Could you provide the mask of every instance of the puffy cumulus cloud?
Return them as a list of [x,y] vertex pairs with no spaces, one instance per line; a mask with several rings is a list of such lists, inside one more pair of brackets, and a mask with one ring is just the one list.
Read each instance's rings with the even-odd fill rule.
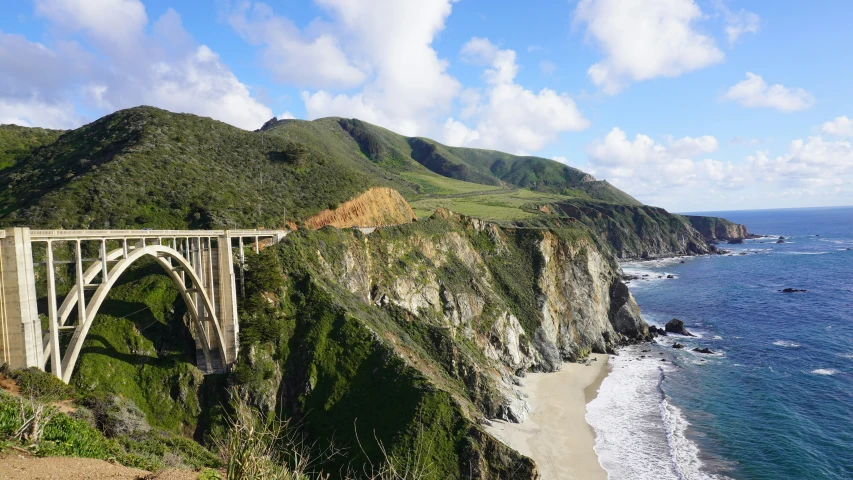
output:
[[837,117],[834,119],[823,124],[821,129],[822,133],[835,136],[844,137],[853,137],[853,119],[848,118],[846,115]]
[[689,188],[705,182],[712,182],[714,187],[736,188],[745,184],[747,180],[734,165],[707,158],[696,160],[698,156],[717,151],[718,140],[712,136],[686,137],[678,139],[669,139],[666,145],[655,141],[647,135],[638,134],[631,140],[621,128],[615,127],[602,139],[595,140],[587,148],[589,163],[598,177],[606,179],[635,196],[652,201],[659,198],[664,192]]
[[[301,95],[309,119],[327,116],[351,116],[377,123],[405,134],[429,135],[452,108],[454,100],[461,89],[459,82],[446,72],[449,63],[439,57],[432,44],[452,10],[452,0],[427,0],[415,2],[401,2],[397,0],[314,0],[327,14],[327,20],[316,20],[302,29],[296,28],[288,18],[275,15],[264,3],[243,4],[228,14],[233,27],[250,41],[260,45],[264,61],[279,81],[306,87]],[[339,90],[357,88],[356,92]]]
[[228,14],[228,22],[240,35],[252,44],[262,46],[262,62],[273,74],[277,81],[302,86],[327,87],[353,87],[362,84],[367,77],[366,73],[350,62],[340,45],[339,41],[322,22],[315,22],[303,33],[289,19],[275,15],[268,5],[261,3],[254,4],[244,3]]
[[126,54],[143,47],[136,41],[143,36],[148,20],[144,5],[139,0],[35,0],[36,13],[48,19],[55,25],[70,31],[85,31],[99,47],[113,54]]
[[801,88],[789,88],[780,84],[768,85],[761,76],[747,71],[746,79],[730,87],[724,95],[722,100],[735,101],[744,107],[755,108],[772,108],[784,112],[790,112],[804,110],[810,108],[815,102],[813,95]]
[[36,98],[20,99],[0,98],[0,124],[12,124],[29,127],[35,126],[56,129],[68,129],[78,127],[84,120],[76,113],[74,105],[68,102],[45,102]]
[[246,129],[255,129],[272,116],[272,111],[253,97],[248,87],[242,83],[209,47],[196,44],[183,27],[178,13],[170,9],[153,23],[149,21],[144,5],[137,0],[36,0],[36,14],[47,19],[57,39],[55,45],[47,46],[13,35],[0,35],[0,104],[6,117],[31,125],[69,128],[78,126],[85,121],[78,112],[82,108],[99,113],[109,113],[117,109],[147,104],[171,110],[209,116]]
[[587,35],[598,43],[606,55],[604,59],[589,68],[588,73],[593,83],[609,94],[616,94],[631,81],[640,81],[662,76],[673,77],[718,63],[725,57],[711,37],[698,33],[693,27],[694,22],[704,17],[702,11],[693,0],[580,0],[574,12],[575,23],[585,23]]
[[562,132],[583,130],[590,124],[582,115],[573,99],[567,95],[547,88],[534,92],[514,83],[517,72],[516,53],[512,50],[498,48],[487,39],[475,37],[464,45],[461,52],[466,61],[486,66],[483,77],[487,86],[482,94],[469,94],[469,103],[464,111],[465,115],[476,124],[473,128],[451,117],[445,123],[444,140],[451,145],[480,147],[522,153],[539,150],[552,141]]
[[[188,112],[219,119],[245,129],[259,128],[264,122],[273,116],[272,111],[252,98],[249,91],[220,60],[218,55],[206,46],[202,45],[184,59],[177,62],[160,62],[153,64],[147,78],[152,83],[149,88],[138,90],[138,100],[134,100],[131,104],[142,103],[149,104],[180,112]],[[121,102],[121,98],[110,99],[111,104]],[[115,95],[116,92],[105,91],[103,95]],[[127,93],[119,89],[118,95]]]
[[69,84],[84,81],[87,70],[91,68],[93,58],[74,43],[64,42],[57,45],[55,49],[51,49],[41,43],[31,42],[21,35],[7,34],[0,32],[0,97],[7,99],[37,99],[42,102],[49,103],[62,100],[68,93]]
[[849,185],[853,178],[853,147],[849,141],[828,141],[819,136],[814,136],[806,140],[798,139],[791,142],[787,153],[772,158],[765,152],[759,152],[747,158],[751,168],[758,177],[770,182],[777,182],[786,187],[797,187],[807,189],[825,187]]
[[714,136],[705,135],[698,137],[685,137],[678,139],[670,140],[669,150],[676,156],[683,157],[693,157],[700,154],[715,152],[718,148],[718,141]]
[[803,199],[808,198],[811,204],[835,204],[853,199],[853,190],[849,187],[853,182],[853,145],[847,140],[828,140],[820,136],[794,140],[789,145],[786,152],[775,156],[766,151],[758,151],[734,162],[717,160],[706,156],[716,151],[718,143],[714,137],[705,136],[676,139],[669,138],[666,142],[657,142],[646,135],[639,134],[630,139],[622,129],[614,128],[605,136],[587,146],[588,168],[600,178],[608,180],[644,202],[663,206],[680,211],[710,208],[708,202],[713,202],[720,206],[732,207],[740,205],[735,199],[749,197],[751,202],[762,207],[802,205]]

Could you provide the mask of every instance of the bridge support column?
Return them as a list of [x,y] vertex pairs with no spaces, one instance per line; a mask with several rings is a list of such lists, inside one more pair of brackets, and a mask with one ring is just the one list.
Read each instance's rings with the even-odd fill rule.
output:
[[6,235],[0,242],[0,272],[3,302],[0,306],[0,317],[3,321],[0,327],[0,362],[7,362],[12,368],[43,367],[42,329],[37,309],[34,270],[31,247],[30,232],[28,228],[10,228],[5,231]]
[[227,358],[232,362],[236,359],[239,342],[239,332],[236,287],[236,281],[231,243],[231,237],[226,230],[225,234],[217,238],[216,264],[218,289],[219,295],[216,302],[218,310],[218,316],[223,334]]

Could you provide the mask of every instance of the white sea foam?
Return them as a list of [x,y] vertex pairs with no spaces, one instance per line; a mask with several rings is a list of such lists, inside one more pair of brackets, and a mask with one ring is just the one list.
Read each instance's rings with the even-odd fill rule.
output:
[[681,411],[667,400],[660,387],[664,373],[675,367],[668,362],[661,362],[658,356],[640,359],[636,346],[622,351],[620,355],[611,357],[612,371],[602,383],[597,397],[587,405],[586,419],[596,432],[595,450],[602,466],[607,472],[609,480],[642,480],[719,479],[724,478],[703,472],[698,447],[685,435],[689,424]]
[[834,369],[816,369],[811,371],[812,374],[814,374],[830,376],[834,375],[838,373],[838,371]]
[[853,353],[847,353],[843,354],[839,354],[840,357],[848,359],[853,359]]
[[801,345],[792,341],[782,340],[778,340],[774,342],[773,341],[773,345],[790,348],[796,348],[801,346]]

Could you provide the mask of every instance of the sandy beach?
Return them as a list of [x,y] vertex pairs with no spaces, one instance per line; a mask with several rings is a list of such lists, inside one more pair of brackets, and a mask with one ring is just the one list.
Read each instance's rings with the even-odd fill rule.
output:
[[487,430],[505,443],[537,462],[543,480],[606,480],[607,475],[600,465],[594,450],[595,434],[585,420],[586,404],[594,398],[602,381],[608,372],[607,364],[608,355],[592,354],[590,365],[565,363],[561,371],[552,373],[531,373],[524,378],[521,390],[529,396],[527,400],[532,408],[531,413],[523,423],[518,424],[496,421]]

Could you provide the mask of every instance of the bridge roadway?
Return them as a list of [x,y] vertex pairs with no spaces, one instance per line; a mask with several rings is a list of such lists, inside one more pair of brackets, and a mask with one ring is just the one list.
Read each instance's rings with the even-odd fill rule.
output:
[[[87,333],[101,305],[122,273],[143,257],[153,258],[174,282],[187,306],[191,322],[191,331],[196,341],[197,365],[206,373],[222,372],[236,360],[239,343],[239,324],[237,316],[237,281],[234,268],[234,253],[236,249],[240,270],[239,284],[242,289],[245,248],[250,245],[257,254],[264,245],[278,243],[288,234],[288,230],[34,230],[27,228],[0,229],[0,364],[7,363],[13,368],[36,367],[46,371],[49,359],[51,373],[64,381],[69,381]],[[55,267],[60,264],[74,264],[74,285],[59,304]],[[72,244],[74,260],[54,260],[55,243]],[[36,292],[43,284],[47,298],[46,312],[39,312]],[[73,335],[62,353],[59,334],[70,331]],[[34,259],[33,244],[44,244],[44,258]],[[92,243],[97,247],[97,258],[83,258],[83,251],[91,251]],[[43,334],[40,314],[48,320],[48,332]]]

